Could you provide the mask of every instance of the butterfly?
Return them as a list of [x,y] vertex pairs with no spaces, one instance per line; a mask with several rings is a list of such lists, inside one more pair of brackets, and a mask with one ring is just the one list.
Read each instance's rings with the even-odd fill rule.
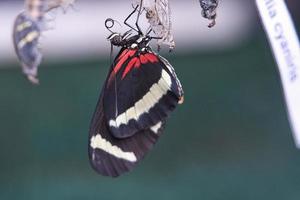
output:
[[[183,89],[174,69],[166,59],[152,51],[149,42],[153,39],[158,39],[149,35],[149,32],[144,35],[136,22],[136,28],[129,26],[138,33],[132,36],[129,30],[122,35],[114,32],[108,37],[112,45],[122,47],[113,61],[99,98],[90,126],[88,147],[89,159],[92,167],[99,173],[105,176],[116,177],[133,169],[137,164],[153,147],[161,135],[165,127],[167,119],[177,105],[183,103]],[[129,16],[130,16],[140,7],[136,6],[134,10]],[[141,13],[139,9],[138,18]],[[124,23],[127,24],[127,17]]]
[[42,53],[39,47],[39,43],[40,37],[45,28],[47,20],[45,14],[57,8],[71,6],[74,2],[74,0],[25,0],[25,10],[18,14],[15,20],[13,28],[13,42],[15,51],[20,62],[22,67],[23,72],[31,83],[36,84],[40,83],[37,77],[38,71],[38,67],[42,60]]

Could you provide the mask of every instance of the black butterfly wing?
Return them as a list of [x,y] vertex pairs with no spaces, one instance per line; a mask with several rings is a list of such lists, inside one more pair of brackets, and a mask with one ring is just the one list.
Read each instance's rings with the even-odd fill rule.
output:
[[104,99],[103,101],[105,117],[107,120],[107,125],[114,137],[119,138],[126,138],[132,136],[142,130],[148,129],[153,126],[162,121],[165,121],[169,115],[176,107],[182,95],[180,90],[181,86],[178,82],[177,78],[167,65],[166,60],[149,51],[139,52],[133,49],[124,49],[117,57],[105,86],[104,93]]
[[89,159],[92,167],[99,173],[106,176],[116,177],[124,173],[129,171],[134,168],[137,164],[153,146],[156,142],[163,131],[165,123],[161,122],[150,128],[145,130],[141,130],[131,137],[122,139],[115,138],[111,132],[106,122],[107,122],[104,114],[103,103],[103,92],[102,92],[98,101],[96,108],[92,121],[90,128],[89,137],[89,145],[88,149],[89,155]]

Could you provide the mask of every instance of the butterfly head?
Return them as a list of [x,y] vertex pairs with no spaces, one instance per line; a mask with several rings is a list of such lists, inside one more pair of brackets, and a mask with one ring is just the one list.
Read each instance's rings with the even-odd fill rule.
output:
[[137,49],[143,50],[149,47],[149,44],[152,38],[152,37],[139,34],[131,36],[129,35],[132,35],[127,32],[124,34],[116,33],[112,33],[107,39],[110,41],[112,45],[122,47],[124,48]]

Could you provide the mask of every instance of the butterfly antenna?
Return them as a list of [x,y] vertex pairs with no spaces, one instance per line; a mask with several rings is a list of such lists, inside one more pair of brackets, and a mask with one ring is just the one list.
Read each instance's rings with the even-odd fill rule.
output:
[[115,24],[115,22],[121,26],[122,26],[118,21],[111,18],[107,18],[105,21],[105,26],[107,29],[108,30],[112,33],[116,33],[112,31],[111,28],[113,28]]

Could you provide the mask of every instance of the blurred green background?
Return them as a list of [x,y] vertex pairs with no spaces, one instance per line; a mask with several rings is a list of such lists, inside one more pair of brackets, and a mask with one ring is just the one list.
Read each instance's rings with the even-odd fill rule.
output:
[[[50,59],[43,63],[39,71],[40,85],[36,87],[31,85],[22,74],[15,61],[0,62],[0,196],[0,200],[76,200],[115,199],[171,200],[192,199],[215,200],[300,200],[300,151],[295,147],[285,108],[279,75],[264,33],[256,26],[250,36],[238,45],[228,48],[219,49],[183,51],[164,55],[175,68],[185,90],[185,103],[177,108],[168,121],[166,130],[156,146],[134,170],[116,179],[104,177],[95,173],[89,165],[87,152],[89,124],[103,83],[109,67],[108,50],[106,56],[66,59]],[[295,15],[296,22],[300,22],[299,17]]]
[[249,199],[298,200],[300,193],[300,152],[295,148],[286,115],[279,77],[266,41],[262,33],[241,47],[224,52],[198,53],[183,55],[165,55],[175,67],[185,89],[186,99],[185,103],[177,109],[168,122],[166,131],[152,152],[140,164],[134,171],[116,179],[99,176],[90,168],[87,155],[88,127],[100,90],[108,69],[109,60],[59,64],[54,67],[55,63],[43,66],[40,70],[41,85],[37,87],[30,85],[21,74],[19,69],[2,69],[0,75],[1,94],[0,121],[0,156],[1,160],[0,171],[0,199],[29,199],[33,200],[44,199],[150,199]]

